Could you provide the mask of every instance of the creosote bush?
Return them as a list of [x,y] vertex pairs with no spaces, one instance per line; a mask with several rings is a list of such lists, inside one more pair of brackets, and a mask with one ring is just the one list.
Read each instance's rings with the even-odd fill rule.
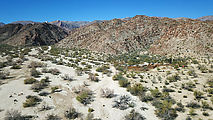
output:
[[35,96],[28,95],[26,98],[27,98],[25,102],[23,104],[24,109],[26,107],[32,107],[38,104],[41,100],[39,97]]
[[115,96],[114,91],[108,88],[104,88],[106,89],[101,89],[101,97],[107,98],[111,98]]
[[32,84],[38,82],[36,79],[32,78],[29,78],[24,80],[24,84]]
[[131,96],[123,95],[121,96],[117,99],[114,100],[114,103],[112,107],[115,108],[122,110],[128,109],[130,107],[134,107],[135,105],[135,103],[133,103],[130,97]]
[[75,119],[79,117],[80,115],[81,114],[77,112],[75,108],[70,108],[64,112],[64,116],[68,119]]
[[93,95],[91,90],[87,89],[81,89],[83,90],[79,92],[76,98],[76,100],[83,104],[84,105],[90,104],[93,100],[93,96],[91,95]]
[[24,120],[24,116],[23,116],[20,114],[22,113],[17,110],[11,110],[6,112],[4,120]]
[[127,115],[125,116],[125,120],[146,120],[146,118],[137,112],[133,109],[134,110],[130,110],[132,111]]
[[31,67],[31,76],[36,77],[40,77],[41,73],[37,70],[35,70],[37,69],[33,67],[32,69]]
[[129,85],[127,88],[127,92],[128,91],[132,94],[136,96],[139,96],[143,94],[144,91],[145,93],[146,89],[147,88],[143,87],[143,85],[139,83],[140,84],[136,84],[132,86]]
[[60,120],[62,119],[58,116],[53,114],[49,114],[45,117],[46,119],[44,120]]

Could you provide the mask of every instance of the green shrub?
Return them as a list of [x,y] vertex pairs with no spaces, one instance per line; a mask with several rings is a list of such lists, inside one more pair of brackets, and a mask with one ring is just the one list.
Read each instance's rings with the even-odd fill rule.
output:
[[202,97],[203,93],[200,91],[195,90],[194,93],[195,98],[197,99],[201,99],[203,96]]
[[120,87],[126,87],[130,84],[127,79],[123,79],[125,80],[119,80],[119,83]]
[[31,71],[31,76],[36,77],[40,77],[41,73],[37,70],[35,69],[37,68],[32,68]]
[[195,77],[194,78],[198,77],[194,70],[190,70],[189,72],[188,70],[188,75]]
[[162,93],[157,89],[153,89],[151,90],[150,91],[152,96],[156,98],[161,97]]
[[22,113],[17,110],[9,110],[11,111],[7,111],[5,115],[4,120],[25,120],[24,116],[23,116],[20,114]]
[[169,80],[169,82],[176,82],[181,79],[179,75],[175,74],[177,75],[170,76],[172,77],[167,77],[167,80]]
[[207,73],[208,71],[207,67],[203,65],[198,65],[198,69],[203,73]]
[[115,80],[125,80],[126,78],[125,79],[121,73],[119,74],[114,75],[112,79]]
[[32,78],[29,78],[24,80],[24,84],[32,84],[38,82],[36,79]]
[[145,93],[146,89],[147,88],[143,87],[143,85],[139,83],[140,84],[136,84],[131,87],[132,86],[128,86],[127,91],[129,91],[132,95],[139,96],[143,94],[144,91]]
[[41,99],[36,96],[33,96],[29,95],[25,98],[27,98],[25,102],[23,104],[24,109],[26,107],[32,107],[38,104],[41,100]]
[[21,69],[21,66],[17,64],[15,64],[10,68],[13,69]]
[[200,108],[201,106],[197,103],[195,102],[191,102],[187,104],[186,107],[193,108]]
[[207,82],[207,83],[209,86],[209,87],[213,88],[213,79],[209,79]]
[[94,109],[93,108],[89,108],[88,111],[90,113],[94,111]]
[[45,118],[45,120],[60,120],[62,119],[58,116],[53,114],[48,114]]
[[166,101],[168,100],[163,100],[162,102],[161,100],[157,107],[157,110],[155,112],[157,116],[164,119],[165,120],[173,120],[178,116],[175,109],[173,108],[172,107],[172,102]]
[[53,86],[55,87],[51,87],[51,93],[57,92],[55,91],[58,89],[60,88],[57,86]]
[[75,119],[79,117],[80,113],[77,112],[75,108],[70,108],[66,111],[65,112],[64,114],[65,118],[71,119]]
[[80,92],[76,98],[76,100],[85,105],[89,104],[93,101],[92,96],[92,92],[88,90],[84,90]]
[[125,120],[145,120],[146,118],[137,112],[133,109],[129,114],[125,116]]

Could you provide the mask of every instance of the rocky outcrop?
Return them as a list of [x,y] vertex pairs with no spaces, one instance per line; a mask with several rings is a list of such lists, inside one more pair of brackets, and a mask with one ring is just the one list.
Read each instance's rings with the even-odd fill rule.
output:
[[35,45],[51,45],[56,43],[67,36],[67,32],[61,28],[58,27],[54,25],[45,23],[38,23],[34,24],[29,24],[25,25],[19,24],[8,24],[2,27],[0,27],[0,43],[14,45],[30,45],[28,46]]
[[71,48],[75,47],[84,48],[95,51],[114,54],[119,53],[128,52],[137,50],[146,49],[153,53],[158,54],[167,54],[186,55],[186,53],[190,55],[204,54],[209,54],[213,53],[212,49],[213,43],[213,25],[207,22],[203,22],[198,20],[188,19],[174,19],[166,18],[152,17],[137,15],[129,20],[115,19],[109,21],[105,21],[100,23],[96,23],[72,30],[68,37],[59,42],[58,46]]

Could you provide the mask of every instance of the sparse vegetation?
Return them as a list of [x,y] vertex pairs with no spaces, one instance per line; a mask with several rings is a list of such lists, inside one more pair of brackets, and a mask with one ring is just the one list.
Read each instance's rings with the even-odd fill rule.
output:
[[134,107],[135,105],[132,101],[130,97],[131,96],[123,95],[119,97],[119,99],[114,100],[113,108],[117,108],[121,110],[124,110],[129,108],[130,107]]
[[24,80],[24,84],[32,84],[38,82],[36,79],[32,78],[29,78]]
[[32,107],[38,104],[41,100],[39,97],[35,96],[28,95],[26,98],[27,98],[25,102],[23,104],[24,109],[26,107]]

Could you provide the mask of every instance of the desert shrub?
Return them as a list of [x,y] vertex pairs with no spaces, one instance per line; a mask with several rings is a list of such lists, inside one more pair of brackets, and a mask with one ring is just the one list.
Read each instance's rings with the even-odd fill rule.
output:
[[51,93],[57,92],[56,91],[60,88],[57,86],[53,86],[55,87],[51,87]]
[[202,101],[202,108],[205,109],[212,109],[212,108],[206,101]]
[[131,83],[126,79],[122,79],[124,80],[119,80],[119,83],[120,87],[126,87]]
[[0,71],[0,79],[7,79],[10,73],[8,72]]
[[136,84],[132,86],[128,86],[127,91],[128,91],[132,94],[136,96],[139,96],[143,94],[144,91],[145,93],[146,89],[147,88],[143,87],[143,85],[139,83],[140,84]]
[[209,94],[213,94],[213,89],[211,88],[207,90]]
[[167,76],[167,80],[169,80],[169,82],[176,82],[181,79],[179,75],[175,74],[177,75],[175,75],[168,77]]
[[190,70],[189,72],[188,70],[188,75],[195,77],[194,78],[198,77],[194,70]]
[[200,108],[201,106],[197,103],[195,102],[191,102],[187,104],[186,107],[195,108]]
[[200,91],[195,90],[193,94],[194,94],[195,98],[199,100],[200,99],[204,96],[201,96],[204,94]]
[[213,88],[213,79],[209,79],[207,82],[207,83],[209,86],[209,87]]
[[41,81],[34,83],[31,87],[31,88],[34,92],[38,92],[43,89],[47,86],[48,86],[48,83],[46,79],[47,78],[41,80]]
[[91,73],[89,73],[89,78],[88,79],[92,81],[98,82],[99,80],[98,76],[97,78],[95,74]]
[[73,77],[68,74],[66,74],[63,76],[61,77],[65,80],[72,81],[75,79]]
[[168,100],[163,100],[162,102],[161,100],[157,107],[157,110],[155,112],[157,116],[165,120],[173,120],[178,116],[175,109],[173,108],[172,107],[172,102],[166,101]]
[[59,75],[60,73],[60,71],[56,68],[52,69],[49,69],[49,72],[54,75]]
[[157,89],[153,89],[151,90],[150,91],[152,96],[156,98],[161,97],[162,93]]
[[45,91],[41,92],[37,95],[43,96],[45,96],[49,95],[49,93]]
[[124,78],[122,74],[118,74],[114,75],[112,79],[115,80],[125,80],[127,78]]
[[84,89],[83,90],[79,92],[76,98],[76,100],[83,104],[84,105],[90,104],[93,100],[92,91]]
[[49,73],[49,70],[45,67],[44,68],[43,67],[41,71],[43,72],[41,73]]
[[207,67],[204,65],[198,65],[198,69],[203,73],[207,73],[208,71]]
[[48,114],[45,118],[45,120],[60,120],[62,119],[58,116],[53,114]]
[[161,91],[166,92],[175,92],[175,90],[168,88],[163,88],[163,90]]
[[21,69],[21,66],[18,64],[13,64],[11,68],[12,69]]
[[128,109],[130,107],[134,107],[135,104],[133,103],[130,97],[131,96],[123,95],[118,98],[120,99],[116,99],[112,102],[114,102],[113,107],[114,108],[116,108],[122,110]]
[[0,68],[3,68],[7,66],[7,63],[5,62],[0,62]]
[[46,64],[45,64],[41,62],[32,61],[28,66],[30,68],[35,68],[42,67],[46,67]]
[[24,116],[23,116],[20,114],[22,113],[17,110],[11,110],[6,112],[4,120],[24,120]]
[[94,115],[90,112],[89,112],[86,117],[85,120],[102,120],[99,118],[94,118]]
[[210,113],[206,112],[201,113],[205,116],[209,116],[209,114]]
[[30,72],[31,72],[31,76],[36,77],[40,77],[41,73],[37,70],[35,69],[37,68],[32,68]]
[[103,89],[99,90],[101,91],[101,97],[107,98],[111,98],[114,97],[115,93],[114,95],[114,91],[108,88]]
[[41,100],[39,97],[35,96],[28,95],[26,98],[27,98],[25,102],[23,104],[24,109],[26,107],[32,107],[38,104]]
[[182,84],[182,88],[189,91],[193,91],[193,88],[196,88],[196,85],[191,81],[188,82],[184,84]]
[[153,97],[152,96],[148,94],[149,95],[146,94],[144,94],[140,96],[140,100],[143,102],[148,102],[153,100]]
[[70,108],[64,112],[64,116],[69,119],[75,119],[79,117],[80,113],[77,112],[75,108]]
[[125,116],[125,120],[145,120],[146,118],[137,112],[133,109],[134,110],[130,110],[132,111],[127,115]]
[[194,108],[190,108],[189,114],[190,116],[194,116],[198,114],[196,113]]
[[213,104],[213,97],[212,95],[210,99],[212,104]]
[[36,79],[32,78],[28,78],[24,80],[24,84],[32,84],[38,82]]
[[108,70],[111,68],[107,65],[103,65],[99,67],[95,70],[98,72],[101,72],[105,74],[112,71]]
[[177,106],[176,109],[175,107],[176,111],[182,112],[185,112],[184,106],[180,101],[178,104],[177,102]]

